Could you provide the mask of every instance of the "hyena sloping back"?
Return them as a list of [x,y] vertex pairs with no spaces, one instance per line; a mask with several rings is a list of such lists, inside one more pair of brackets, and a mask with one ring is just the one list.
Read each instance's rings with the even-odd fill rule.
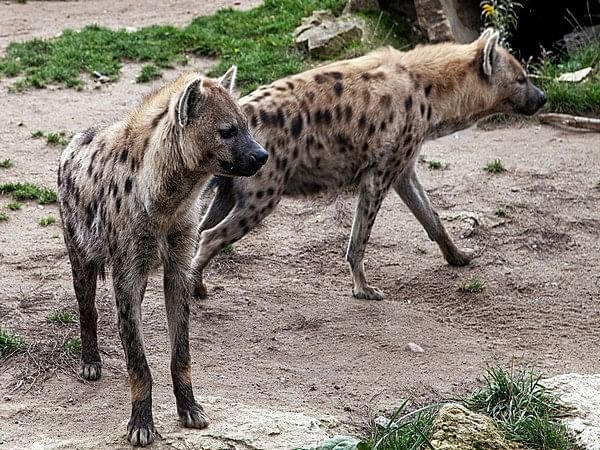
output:
[[58,179],[60,208],[67,248],[72,267],[74,287],[79,306],[82,345],[81,374],[87,380],[97,380],[101,374],[101,361],[97,343],[97,317],[95,298],[97,276],[103,276],[105,266],[111,265],[120,334],[126,357],[132,400],[132,410],[128,428],[128,440],[135,445],[145,445],[153,441],[155,433],[151,404],[152,379],[145,356],[141,328],[141,305],[150,270],[162,263],[164,270],[164,291],[171,349],[171,371],[178,413],[185,426],[200,428],[207,426],[207,419],[200,405],[196,403],[192,390],[188,319],[191,294],[191,263],[199,215],[193,206],[203,183],[212,173],[225,176],[254,174],[267,160],[268,154],[249,134],[245,116],[230,95],[235,77],[234,67],[217,82],[191,74],[185,75],[146,98],[141,107],[124,120],[101,130],[91,129],[75,136],[61,157]]
[[247,179],[215,179],[216,195],[200,225],[201,239],[193,264],[197,274],[196,296],[206,296],[206,289],[202,282],[202,269],[223,246],[240,238],[272,211],[283,195],[304,195],[358,184],[359,196],[346,257],[352,274],[354,295],[359,298],[382,299],[382,292],[367,283],[363,266],[363,257],[372,226],[383,199],[390,187],[397,192],[426,230],[430,238],[438,243],[445,258],[451,265],[464,265],[470,260],[471,252],[459,250],[452,241],[432,207],[415,174],[415,164],[422,142],[467,127],[480,118],[496,112],[514,112],[532,114],[545,103],[544,94],[530,82],[524,70],[513,57],[497,45],[498,34],[488,29],[479,39],[468,45],[444,44],[421,46],[405,53],[387,47],[360,58],[338,62],[278,81],[240,99],[255,135],[271,155],[269,161],[254,177]]

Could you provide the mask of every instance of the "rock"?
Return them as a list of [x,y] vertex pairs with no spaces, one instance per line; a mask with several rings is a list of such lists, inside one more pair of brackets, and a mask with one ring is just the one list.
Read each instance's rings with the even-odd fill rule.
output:
[[[332,428],[336,428],[339,422],[332,417],[315,418],[300,413],[286,412],[231,402],[222,398],[210,397],[200,399],[211,420],[209,427],[202,430],[183,428],[177,419],[174,404],[155,407],[155,425],[160,434],[152,446],[153,449],[190,449],[194,448],[206,450],[237,449],[281,449],[317,446],[335,433],[331,432]],[[125,432],[128,420],[124,420],[112,435],[104,436],[91,435],[86,439],[75,439],[56,441],[48,438],[38,444],[37,448],[62,450],[77,448],[78,450],[128,448]]]
[[316,11],[313,15],[302,20],[302,24],[294,31],[294,37],[296,46],[307,52],[313,57],[322,58],[330,57],[336,54],[345,46],[353,42],[361,40],[364,33],[365,24],[363,20],[359,18],[351,16],[343,16],[339,18],[335,18],[330,12],[324,11]]
[[471,0],[414,0],[418,23],[427,36],[430,42],[452,41],[453,40],[459,43],[467,43],[472,41],[478,37],[481,24],[480,17],[479,3]]
[[575,411],[572,417],[567,418],[563,421],[569,429],[573,431],[581,447],[587,450],[600,450],[600,374],[580,374],[572,373],[557,376],[550,378],[544,380],[544,385],[552,389],[560,398],[565,403],[574,408]]
[[424,349],[416,343],[411,342],[407,344],[405,348],[410,351],[414,353],[424,353]]
[[577,83],[583,81],[591,73],[592,69],[591,67],[586,67],[586,68],[573,72],[564,73],[560,75],[557,79],[558,81],[567,82]]
[[379,10],[379,2],[376,0],[348,0],[344,8],[343,13],[345,14],[357,12],[362,11],[375,11]]
[[595,25],[576,30],[563,36],[563,40],[568,53],[573,53],[580,49],[584,45],[592,41],[600,39],[600,25]]
[[515,444],[508,441],[492,420],[485,415],[473,412],[458,404],[445,404],[438,412],[434,420],[430,440],[432,447],[438,450],[516,450],[522,448]]

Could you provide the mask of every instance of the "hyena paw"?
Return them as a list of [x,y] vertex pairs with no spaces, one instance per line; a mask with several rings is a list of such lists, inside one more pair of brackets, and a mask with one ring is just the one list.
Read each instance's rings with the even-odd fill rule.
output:
[[191,428],[195,428],[202,429],[207,427],[209,423],[208,417],[201,406],[195,402],[191,407],[179,411],[179,415],[181,420],[184,427]]
[[193,294],[194,298],[201,299],[206,299],[208,295],[206,286],[203,282],[199,282],[194,286],[194,290]]
[[376,300],[383,300],[385,294],[381,290],[375,287],[369,285],[365,285],[360,288],[353,289],[353,296],[359,299]]
[[93,381],[97,380],[101,377],[102,365],[101,361],[85,362],[82,361],[80,367],[80,376],[86,380]]
[[127,438],[131,445],[138,446],[145,446],[150,444],[154,441],[156,433],[152,418],[149,423],[138,423],[132,418],[128,425],[128,433]]
[[455,266],[464,266],[470,263],[475,255],[475,251],[471,249],[465,249],[461,250],[457,250],[454,254],[447,256],[447,261],[450,265]]

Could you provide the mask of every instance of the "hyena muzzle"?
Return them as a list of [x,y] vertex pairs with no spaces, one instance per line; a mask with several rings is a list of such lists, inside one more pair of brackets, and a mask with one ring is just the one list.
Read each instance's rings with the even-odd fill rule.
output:
[[301,196],[358,185],[358,198],[346,257],[352,275],[354,297],[381,300],[383,293],[367,283],[363,265],[363,257],[373,224],[383,199],[390,188],[394,189],[423,226],[431,239],[436,241],[448,263],[458,266],[467,264],[472,256],[472,251],[458,249],[441,223],[416,175],[415,164],[423,141],[445,135],[472,125],[477,119],[499,112],[534,113],[546,102],[543,92],[533,85],[516,59],[497,44],[498,34],[487,29],[475,42],[466,45],[446,44],[419,46],[405,53],[386,47],[363,57],[334,63],[274,82],[241,99],[240,103],[248,116],[253,133],[271,155],[269,161],[253,178],[243,179],[214,178],[211,183],[216,189],[216,194],[200,225],[200,240],[193,266],[197,275],[195,296],[202,297],[206,295],[201,273],[211,258],[227,244],[240,239],[274,209],[282,195]]
[[132,399],[132,410],[127,429],[131,444],[144,446],[153,441],[155,434],[152,412],[152,380],[143,345],[141,305],[150,271],[161,263],[164,270],[164,293],[171,349],[171,373],[178,414],[185,427],[203,428],[209,423],[202,407],[195,401],[192,389],[191,362],[189,348],[189,306],[192,290],[191,264],[200,214],[194,206],[202,185],[211,175],[230,176],[251,176],[267,161],[268,153],[250,136],[245,115],[231,96],[236,70],[234,66],[217,81],[194,74],[186,74],[147,97],[141,106],[124,120],[100,130],[92,129],[76,135],[62,154],[58,174],[59,200],[65,240],[72,269],[74,289],[79,306],[82,348],[81,359],[81,377],[95,381],[101,376],[101,361],[97,341],[97,315],[95,299],[97,277],[103,278],[105,267],[111,266],[114,292],[118,314],[118,327],[125,354]]

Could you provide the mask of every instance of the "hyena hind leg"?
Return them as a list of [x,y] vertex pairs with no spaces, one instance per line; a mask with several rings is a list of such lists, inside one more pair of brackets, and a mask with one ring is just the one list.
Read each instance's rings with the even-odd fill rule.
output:
[[413,168],[409,168],[401,177],[393,187],[401,198],[425,229],[430,239],[436,242],[440,248],[446,261],[451,265],[456,266],[463,266],[469,263],[473,257],[474,251],[470,249],[461,250],[455,245],[441,221],[438,214],[432,207],[426,193],[420,183]]
[[102,270],[97,264],[91,263],[83,263],[74,250],[70,249],[69,254],[72,269],[74,289],[78,303],[80,324],[81,342],[81,357],[80,374],[84,379],[93,381],[99,379],[101,375],[102,363],[98,348],[97,337],[97,322],[98,316],[95,301],[97,279]]

